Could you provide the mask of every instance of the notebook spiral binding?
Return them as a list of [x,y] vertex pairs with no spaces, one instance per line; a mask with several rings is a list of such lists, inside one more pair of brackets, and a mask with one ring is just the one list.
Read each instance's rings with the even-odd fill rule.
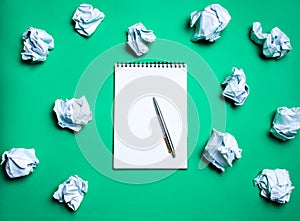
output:
[[121,67],[150,67],[167,68],[185,68],[186,66],[187,65],[183,62],[118,62],[117,64],[116,62],[116,67],[120,68]]

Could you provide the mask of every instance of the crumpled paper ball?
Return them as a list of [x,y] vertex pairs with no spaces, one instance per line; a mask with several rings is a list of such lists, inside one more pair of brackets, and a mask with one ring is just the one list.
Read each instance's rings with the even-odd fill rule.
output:
[[133,25],[128,28],[127,37],[127,43],[137,56],[140,56],[147,53],[149,50],[147,43],[151,43],[155,41],[156,37],[153,32],[152,30],[147,30],[145,26],[140,22]]
[[244,72],[243,69],[239,69],[235,67],[232,70],[232,74],[226,77],[226,78],[222,84],[226,86],[223,92],[223,96],[228,98],[235,102],[234,103],[234,104],[239,106],[244,104],[245,101],[248,96],[250,91],[249,87],[246,83],[246,77]]
[[76,211],[80,205],[83,199],[85,193],[87,193],[88,189],[88,181],[86,181],[82,179],[76,175],[72,176],[70,176],[64,183],[60,184],[57,191],[53,194],[53,198],[57,200],[61,203],[64,203],[74,211]]
[[22,37],[23,41],[23,51],[21,54],[22,60],[28,61],[35,62],[45,61],[50,49],[51,51],[54,47],[54,40],[52,36],[45,31],[37,28],[30,27],[24,32]]
[[212,133],[207,143],[203,153],[203,158],[205,159],[223,172],[224,172],[226,167],[232,167],[232,164],[235,159],[238,159],[242,157],[241,155],[242,149],[239,148],[236,140],[231,134],[227,133],[223,133],[213,129]]
[[197,11],[192,12],[190,16],[190,27],[194,27],[195,26],[196,28],[192,37],[191,36],[191,41],[197,41],[203,39],[212,42],[220,38],[221,31],[225,29],[231,19],[231,17],[227,10],[225,8],[218,4],[213,4],[208,6],[202,11],[197,12]]
[[62,127],[63,128],[68,128],[76,132],[80,131],[82,127],[86,125],[88,122],[92,120],[92,113],[90,109],[89,105],[85,97],[86,96],[84,96],[79,99],[73,98],[70,100],[66,99],[66,101],[60,100],[62,99],[57,99],[55,102],[54,108],[53,109],[56,114],[58,121],[58,125]]
[[288,36],[277,27],[273,28],[270,33],[271,34],[262,33],[262,28],[261,23],[257,22],[254,22],[252,28],[250,36],[251,40],[257,44],[263,46],[263,54],[268,58],[275,58],[279,59],[286,55],[292,48]]
[[93,8],[93,6],[89,4],[81,4],[76,10],[72,18],[75,23],[75,30],[80,34],[88,37],[92,35],[95,31],[99,24],[104,20],[105,16],[103,12],[96,8]]
[[295,188],[292,184],[290,178],[289,172],[287,170],[283,169],[278,169],[272,170],[268,169],[264,169],[254,180],[254,184],[258,186],[259,187],[261,191],[260,192],[261,196],[281,204],[289,202],[291,193],[294,188]]
[[300,107],[289,108],[285,107],[279,107],[276,112],[275,116],[273,120],[273,125],[270,131],[275,137],[281,139],[282,141],[286,141],[295,138],[295,137],[297,133],[299,129],[300,131]]
[[11,178],[15,178],[24,176],[28,175],[32,172],[33,172],[34,168],[38,165],[39,161],[35,154],[35,150],[33,148],[29,149],[21,148],[13,148],[8,151],[5,151],[2,156],[2,160],[1,165],[5,162],[6,162],[5,167],[7,175]]

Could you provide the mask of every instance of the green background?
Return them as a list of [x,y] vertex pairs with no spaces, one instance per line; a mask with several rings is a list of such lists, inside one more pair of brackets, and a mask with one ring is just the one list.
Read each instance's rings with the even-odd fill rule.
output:
[[[296,0],[237,1],[233,0],[208,1],[188,0],[182,2],[168,1],[152,1],[122,0],[101,1],[91,0],[87,2],[105,12],[106,18],[90,38],[84,38],[74,31],[71,16],[82,1],[2,0],[0,12],[2,33],[0,37],[1,46],[0,57],[1,130],[0,149],[1,153],[13,147],[34,147],[40,162],[34,173],[26,177],[14,180],[8,179],[2,170],[0,178],[0,220],[166,220],[290,220],[299,218],[300,192],[299,156],[300,136],[285,143],[280,142],[269,135],[271,121],[277,107],[284,106],[290,107],[299,106],[299,87],[300,77],[297,64],[300,57],[299,4]],[[200,134],[196,144],[189,144],[189,148],[194,150],[189,159],[189,168],[185,171],[177,171],[167,178],[153,183],[137,185],[122,183],[104,176],[89,163],[78,146],[74,134],[69,131],[58,128],[52,110],[56,98],[72,98],[80,78],[91,62],[106,50],[126,41],[126,28],[140,21],[159,38],[174,41],[186,46],[198,53],[210,66],[219,82],[231,73],[231,67],[236,66],[244,69],[250,89],[250,94],[243,106],[235,108],[226,102],[226,131],[234,135],[243,151],[241,159],[235,162],[233,168],[228,168],[225,173],[219,173],[210,167],[199,171],[198,165],[201,153],[210,134],[212,127],[211,113],[205,92],[189,78],[189,93],[195,101],[201,126]],[[195,43],[189,41],[194,29],[187,28],[190,11],[201,10],[211,3],[220,3],[228,10],[232,18],[222,37],[213,44]],[[259,191],[252,183],[253,178],[264,168],[284,168],[290,171],[291,179],[296,188],[293,192],[289,203],[279,206],[259,197]],[[266,33],[277,26],[290,37],[293,50],[281,60],[267,60],[260,57],[260,48],[249,40],[249,30],[253,21],[260,21]],[[22,49],[21,35],[30,26],[45,30],[55,38],[55,49],[51,51],[46,61],[40,64],[29,65],[20,61],[20,53]],[[98,129],[108,150],[112,150],[112,123],[113,79],[112,72],[100,91],[93,111]],[[51,198],[57,186],[73,174],[77,174],[82,178],[89,181],[89,190],[77,212],[73,212]],[[194,119],[189,117],[189,133],[200,129],[193,127]],[[127,54],[131,60],[138,60],[124,49],[121,53]],[[225,102],[216,95],[216,102]],[[98,160],[110,163],[112,159],[103,159]],[[155,48],[155,42],[149,47]]]

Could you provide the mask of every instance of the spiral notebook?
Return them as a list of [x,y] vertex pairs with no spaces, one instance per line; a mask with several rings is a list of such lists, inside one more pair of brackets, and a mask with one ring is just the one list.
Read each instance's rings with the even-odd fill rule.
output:
[[[113,169],[187,169],[187,65],[183,63],[159,63],[154,62],[150,63],[119,63],[115,64],[114,81],[114,130]],[[153,103],[153,97],[155,97],[158,103],[170,135],[176,154],[175,158],[170,154],[163,138],[163,134]]]

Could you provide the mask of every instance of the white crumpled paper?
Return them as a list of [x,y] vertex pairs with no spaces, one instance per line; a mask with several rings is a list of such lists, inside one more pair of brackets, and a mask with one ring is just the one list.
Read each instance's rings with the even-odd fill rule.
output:
[[201,39],[204,39],[213,42],[219,38],[221,37],[220,34],[223,29],[225,29],[231,19],[231,17],[227,10],[220,5],[218,4],[214,4],[207,6],[204,10],[199,12],[195,11],[191,13],[190,18],[191,19],[190,23],[190,27],[196,26],[195,32],[191,38],[191,41],[197,41]]
[[35,62],[45,61],[50,49],[51,51],[54,47],[54,41],[53,37],[43,30],[31,27],[24,32],[22,37],[23,41],[23,52],[21,53],[22,59],[22,60],[26,60],[30,61]]
[[29,149],[21,148],[12,148],[11,150],[3,152],[1,166],[6,160],[6,163],[5,168],[7,173],[10,178],[15,178],[25,176],[29,174],[31,172],[33,172],[34,168],[38,165],[39,161],[36,156],[35,154],[35,150],[33,148]]
[[298,130],[300,130],[300,107],[289,108],[285,107],[281,107],[279,108],[278,108],[275,116],[273,120],[273,126],[270,131],[274,136],[284,141],[289,140],[295,138],[295,134],[296,135]]
[[75,175],[73,176],[72,176],[67,180],[63,183],[59,185],[58,189],[53,195],[53,197],[61,203],[65,203],[74,211],[76,211],[80,205],[83,199],[84,195],[84,193],[87,193],[88,189],[88,181],[85,181],[76,175]]
[[202,157],[224,172],[226,167],[230,166],[231,168],[232,166],[232,162],[236,159],[242,158],[241,157],[241,155],[242,149],[239,148],[236,140],[231,134],[227,133],[223,133],[213,129],[211,136],[208,141],[207,143]]
[[56,114],[58,120],[58,124],[63,128],[68,128],[76,132],[77,132],[90,121],[92,120],[92,113],[85,97],[86,96],[84,96],[79,99],[73,98],[70,100],[66,99],[66,101],[60,100],[62,99],[57,99],[55,102],[54,108],[53,109]]
[[72,18],[75,23],[75,30],[82,35],[87,36],[88,36],[92,35],[98,26],[103,20],[105,16],[103,12],[99,11],[97,8],[93,8],[93,6],[89,4],[81,4],[76,10]]
[[289,202],[291,192],[296,187],[293,187],[291,182],[289,173],[287,170],[283,169],[278,169],[272,170],[268,169],[264,169],[254,180],[254,184],[256,185],[260,188],[261,192],[260,191],[261,196],[281,204]]
[[147,30],[145,26],[140,22],[128,28],[127,39],[127,43],[135,53],[138,56],[140,56],[148,52],[148,45],[147,47],[146,43],[152,43],[156,38],[152,30]]
[[223,96],[228,98],[234,101],[236,106],[237,105],[242,105],[245,101],[249,94],[249,88],[247,84],[246,83],[246,77],[244,73],[243,69],[239,69],[235,67],[232,70],[233,73],[229,76],[227,76],[223,83],[221,84],[226,86],[223,92]]
[[270,34],[262,33],[262,28],[261,23],[257,22],[254,22],[253,25],[251,32],[250,38],[256,43],[260,45],[263,45],[263,54],[267,57],[273,58],[277,58],[277,59],[281,58],[286,54],[292,49],[290,42],[290,40],[286,34],[281,31],[278,27],[276,27],[272,29]]

